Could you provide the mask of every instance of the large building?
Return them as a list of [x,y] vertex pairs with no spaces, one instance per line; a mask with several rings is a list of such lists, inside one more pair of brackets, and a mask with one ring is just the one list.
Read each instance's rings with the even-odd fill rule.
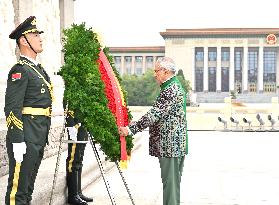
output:
[[[277,92],[277,85],[279,85],[279,78],[278,51],[279,45],[277,39],[279,32],[279,28],[224,28],[220,29],[216,28],[214,29],[169,29],[159,34],[165,39],[165,51],[164,55],[171,57],[175,60],[178,68],[183,70],[185,76],[191,83],[192,91],[198,95],[198,101],[203,102],[221,102],[225,96],[229,95],[231,91],[238,93],[238,96],[246,102],[269,102],[271,96],[276,96]],[[117,58],[125,58],[125,52],[120,56],[113,52],[111,53]],[[128,48],[123,48],[124,51]]]
[[141,75],[145,73],[147,69],[153,68],[155,63],[157,59],[163,56],[165,52],[165,48],[162,46],[158,46],[156,47],[112,47],[111,46],[110,51],[114,56],[114,60],[116,68],[120,74],[121,75],[127,74],[128,75],[134,74],[137,75]]

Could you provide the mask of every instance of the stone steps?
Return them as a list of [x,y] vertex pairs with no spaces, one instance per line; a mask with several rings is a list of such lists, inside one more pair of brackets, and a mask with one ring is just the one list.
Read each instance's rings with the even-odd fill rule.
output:
[[[272,97],[276,97],[279,96],[275,93],[261,93],[263,94],[257,93],[252,93],[254,94],[249,93],[247,94],[237,94],[236,97],[237,100],[243,103],[270,103]],[[230,95],[231,94],[227,92],[225,93],[197,93],[197,102],[200,103],[223,103],[225,97],[229,97]]]

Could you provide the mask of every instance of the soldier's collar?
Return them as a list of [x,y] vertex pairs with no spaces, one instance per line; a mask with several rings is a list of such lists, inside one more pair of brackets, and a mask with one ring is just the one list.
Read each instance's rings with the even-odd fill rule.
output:
[[22,57],[33,63],[33,64],[37,66],[38,64],[39,63],[35,60],[31,58],[21,54],[20,57]]

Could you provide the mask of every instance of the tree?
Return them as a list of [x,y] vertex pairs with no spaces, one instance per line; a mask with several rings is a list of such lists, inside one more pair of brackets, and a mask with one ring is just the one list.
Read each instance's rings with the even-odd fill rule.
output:
[[179,68],[177,75],[177,77],[181,83],[183,87],[187,94],[188,92],[189,94],[189,90],[191,90],[190,82],[187,80],[186,81],[182,70],[180,69]]
[[[140,76],[132,75],[124,75],[122,79],[123,86],[127,92],[128,104],[128,105],[133,106],[151,106],[155,100],[160,91],[160,86],[159,86],[154,78],[153,71],[152,69],[149,69],[145,74]],[[190,89],[191,89],[189,81],[185,80],[182,70],[179,70],[177,76],[177,77],[181,83],[187,94]]]
[[124,75],[122,80],[123,86],[127,92],[128,104],[128,105],[133,106],[137,105],[140,106],[148,106],[152,105],[157,96],[159,92],[159,87],[154,79],[152,70],[148,70],[145,74],[140,76],[132,75]]

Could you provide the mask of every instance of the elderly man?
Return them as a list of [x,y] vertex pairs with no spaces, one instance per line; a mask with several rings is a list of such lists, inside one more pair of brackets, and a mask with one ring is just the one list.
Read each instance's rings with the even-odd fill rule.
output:
[[9,174],[8,183],[5,201],[5,205],[29,205],[32,198],[32,194],[34,189],[34,185],[44,152],[44,148],[48,140],[48,135],[51,122],[50,113],[52,104],[53,94],[52,86],[48,75],[40,64],[36,61],[37,55],[43,51],[41,34],[44,31],[39,31],[36,26],[36,20],[35,16],[30,16],[13,31],[9,36],[12,39],[16,40],[18,46],[20,51],[20,56],[19,60],[10,70],[8,75],[4,109],[6,116],[8,130],[6,140],[7,151],[9,160]]
[[175,76],[176,69],[174,61],[168,57],[163,57],[156,62],[154,71],[154,75],[161,88],[160,93],[152,107],[149,111],[136,122],[134,122],[127,127],[120,127],[119,130],[120,135],[127,136],[129,133],[133,135],[149,127],[150,140],[149,141],[149,154],[152,156],[158,157],[161,169],[161,175],[163,186],[163,205],[180,205],[180,184],[183,168],[185,155],[188,153],[187,130],[186,111],[186,95],[181,84]]

